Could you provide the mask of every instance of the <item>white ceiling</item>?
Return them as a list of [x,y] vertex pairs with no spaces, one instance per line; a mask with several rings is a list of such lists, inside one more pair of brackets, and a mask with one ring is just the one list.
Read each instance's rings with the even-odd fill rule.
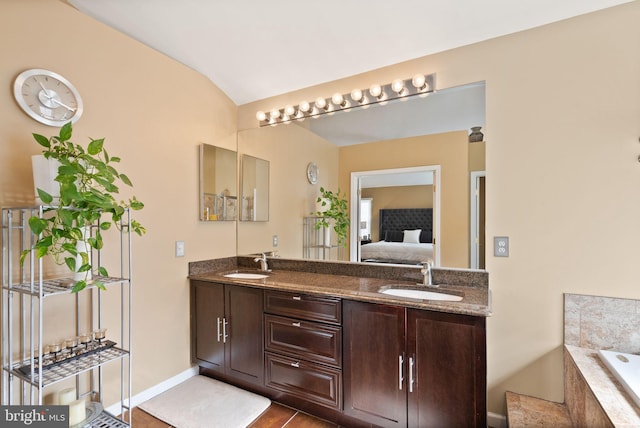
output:
[[239,105],[438,52],[523,30],[631,1],[626,0],[325,0],[312,2],[292,0],[66,0],[80,11],[185,64],[206,76]]

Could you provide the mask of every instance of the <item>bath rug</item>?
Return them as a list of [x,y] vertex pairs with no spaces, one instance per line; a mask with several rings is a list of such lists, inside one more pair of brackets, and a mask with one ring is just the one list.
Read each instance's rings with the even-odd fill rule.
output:
[[145,402],[137,407],[159,419],[177,428],[245,428],[265,411],[270,405],[270,400],[261,396],[204,376],[197,375]]

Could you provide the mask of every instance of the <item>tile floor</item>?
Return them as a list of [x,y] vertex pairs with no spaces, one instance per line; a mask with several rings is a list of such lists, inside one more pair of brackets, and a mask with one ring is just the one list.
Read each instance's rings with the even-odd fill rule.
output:
[[[270,407],[255,421],[248,428],[339,428],[334,424],[297,411],[293,409],[273,402]],[[134,407],[132,414],[132,425],[136,428],[170,428],[171,426],[141,410]]]

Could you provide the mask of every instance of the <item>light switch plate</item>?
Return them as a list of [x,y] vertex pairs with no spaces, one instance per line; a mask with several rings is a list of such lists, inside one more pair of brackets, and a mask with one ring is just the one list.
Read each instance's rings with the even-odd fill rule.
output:
[[509,237],[505,236],[494,237],[494,257],[509,257]]
[[176,241],[175,244],[175,256],[178,257],[184,257],[185,255],[185,245],[184,241]]

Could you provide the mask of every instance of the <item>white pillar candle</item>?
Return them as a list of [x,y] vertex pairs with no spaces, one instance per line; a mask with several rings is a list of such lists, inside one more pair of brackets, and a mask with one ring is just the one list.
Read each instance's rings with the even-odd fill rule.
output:
[[76,400],[76,391],[74,387],[71,387],[60,390],[58,394],[58,404],[61,405],[68,405],[72,402]]
[[72,402],[69,405],[69,425],[72,426],[78,424],[86,419],[86,408],[84,399],[80,399]]

